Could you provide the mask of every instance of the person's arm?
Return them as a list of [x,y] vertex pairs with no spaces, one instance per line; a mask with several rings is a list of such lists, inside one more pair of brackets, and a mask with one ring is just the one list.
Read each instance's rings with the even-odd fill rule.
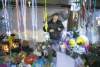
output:
[[62,31],[64,28],[64,27],[61,21],[59,21],[59,24],[58,31]]

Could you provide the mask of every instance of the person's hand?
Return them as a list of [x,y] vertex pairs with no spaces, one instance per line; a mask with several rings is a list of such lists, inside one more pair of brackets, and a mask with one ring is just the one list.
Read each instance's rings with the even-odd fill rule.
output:
[[54,29],[50,29],[50,32],[54,32]]
[[61,31],[61,28],[58,28],[58,31]]

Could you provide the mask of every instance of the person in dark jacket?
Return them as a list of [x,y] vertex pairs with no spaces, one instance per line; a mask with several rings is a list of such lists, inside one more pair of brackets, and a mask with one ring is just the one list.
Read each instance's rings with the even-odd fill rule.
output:
[[[47,32],[49,32],[50,38],[52,40],[57,40],[55,41],[60,40],[61,36],[61,33],[64,28],[63,24],[62,23],[58,18],[59,18],[59,14],[55,13],[57,14],[54,14],[52,19],[49,21],[48,22],[48,28]],[[46,31],[45,28],[46,27],[43,27],[44,31]]]

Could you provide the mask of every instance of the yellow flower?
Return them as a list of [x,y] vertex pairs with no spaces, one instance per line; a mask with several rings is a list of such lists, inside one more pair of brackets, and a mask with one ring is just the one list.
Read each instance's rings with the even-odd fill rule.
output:
[[83,37],[82,35],[78,37],[76,41],[78,45],[85,45],[85,42],[86,44],[88,40],[84,35]]
[[77,44],[76,43],[74,39],[70,39],[69,42],[70,46],[73,47]]

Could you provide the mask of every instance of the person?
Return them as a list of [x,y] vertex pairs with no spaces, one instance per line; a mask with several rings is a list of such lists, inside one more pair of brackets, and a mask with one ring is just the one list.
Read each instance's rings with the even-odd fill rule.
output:
[[61,33],[64,28],[63,24],[62,24],[61,20],[57,19],[59,18],[59,14],[57,13],[55,13],[50,21],[48,21],[48,27],[47,31],[45,30],[45,26],[43,27],[44,31],[48,32],[49,32],[50,38],[50,40],[57,42],[58,41],[61,39]]

